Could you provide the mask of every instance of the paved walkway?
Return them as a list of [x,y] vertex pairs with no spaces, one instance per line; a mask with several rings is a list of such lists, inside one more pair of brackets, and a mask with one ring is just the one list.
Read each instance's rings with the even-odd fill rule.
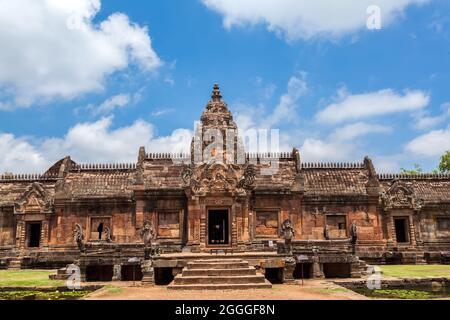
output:
[[85,297],[88,300],[237,300],[340,300],[367,300],[367,298],[354,292],[337,285],[330,281],[324,280],[305,280],[303,287],[300,281],[289,285],[274,285],[272,289],[240,290],[208,291],[179,291],[169,290],[164,286],[149,286],[145,287],[138,285],[134,287],[129,283],[118,282],[111,283],[107,286]]

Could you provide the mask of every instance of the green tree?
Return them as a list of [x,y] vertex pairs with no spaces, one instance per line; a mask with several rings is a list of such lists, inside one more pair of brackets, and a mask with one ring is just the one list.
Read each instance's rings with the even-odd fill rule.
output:
[[441,157],[439,168],[440,172],[445,173],[450,173],[450,151],[446,151]]
[[412,175],[416,174],[420,174],[424,171],[423,170],[420,164],[415,163],[414,165],[414,169],[409,169],[401,168],[400,170],[402,174],[408,174]]

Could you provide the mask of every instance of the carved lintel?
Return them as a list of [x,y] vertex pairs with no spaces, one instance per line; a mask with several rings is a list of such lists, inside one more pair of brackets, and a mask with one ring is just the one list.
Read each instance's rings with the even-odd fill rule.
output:
[[220,162],[214,162],[212,163],[204,163],[197,165],[186,166],[181,174],[185,187],[191,190],[192,195],[200,196],[208,194],[221,193],[227,193],[245,196],[249,190],[251,190],[255,181],[255,168],[251,165],[245,165],[227,164]]
[[45,214],[49,214],[53,213],[53,200],[44,189],[43,185],[37,182],[34,182],[28,186],[26,190],[17,201],[14,205],[14,212],[17,214],[24,214],[28,212],[37,212]]
[[398,181],[394,181],[386,192],[382,193],[380,200],[382,206],[385,211],[388,211],[394,209],[412,209],[416,211],[420,211],[423,205],[423,200],[418,198],[415,194],[413,189],[405,183]]

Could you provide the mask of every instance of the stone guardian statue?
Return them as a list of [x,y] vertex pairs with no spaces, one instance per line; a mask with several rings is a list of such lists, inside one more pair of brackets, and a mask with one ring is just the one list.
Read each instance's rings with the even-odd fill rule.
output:
[[358,236],[357,235],[357,228],[356,221],[353,221],[351,226],[350,229],[351,242],[352,244],[356,244]]
[[286,219],[283,223],[281,228],[285,242],[285,252],[288,254],[292,255],[292,238],[294,237],[295,233],[295,231],[292,225],[292,222],[288,219]]
[[144,244],[144,248],[145,260],[149,260],[151,255],[152,245],[152,241],[155,237],[155,231],[150,221],[146,220],[144,223],[143,229],[141,230],[140,234],[143,240]]
[[106,226],[104,230],[105,230],[105,239],[107,243],[109,243],[113,242],[112,238],[111,231],[110,227]]
[[78,248],[80,251],[81,252],[85,252],[85,244],[84,242],[85,236],[83,232],[83,230],[80,224],[76,224],[76,226],[74,232],[74,239],[77,244]]

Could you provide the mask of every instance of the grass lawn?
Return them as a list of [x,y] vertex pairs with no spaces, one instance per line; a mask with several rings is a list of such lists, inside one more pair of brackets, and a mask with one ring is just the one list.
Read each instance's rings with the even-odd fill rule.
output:
[[384,276],[401,278],[406,277],[427,277],[431,276],[434,277],[441,277],[445,276],[450,277],[450,265],[382,265],[380,267]]
[[51,274],[55,274],[57,270],[0,270],[0,287],[22,287],[45,286],[49,286],[54,287],[64,285],[65,283],[64,281],[56,280],[51,280],[47,277]]

